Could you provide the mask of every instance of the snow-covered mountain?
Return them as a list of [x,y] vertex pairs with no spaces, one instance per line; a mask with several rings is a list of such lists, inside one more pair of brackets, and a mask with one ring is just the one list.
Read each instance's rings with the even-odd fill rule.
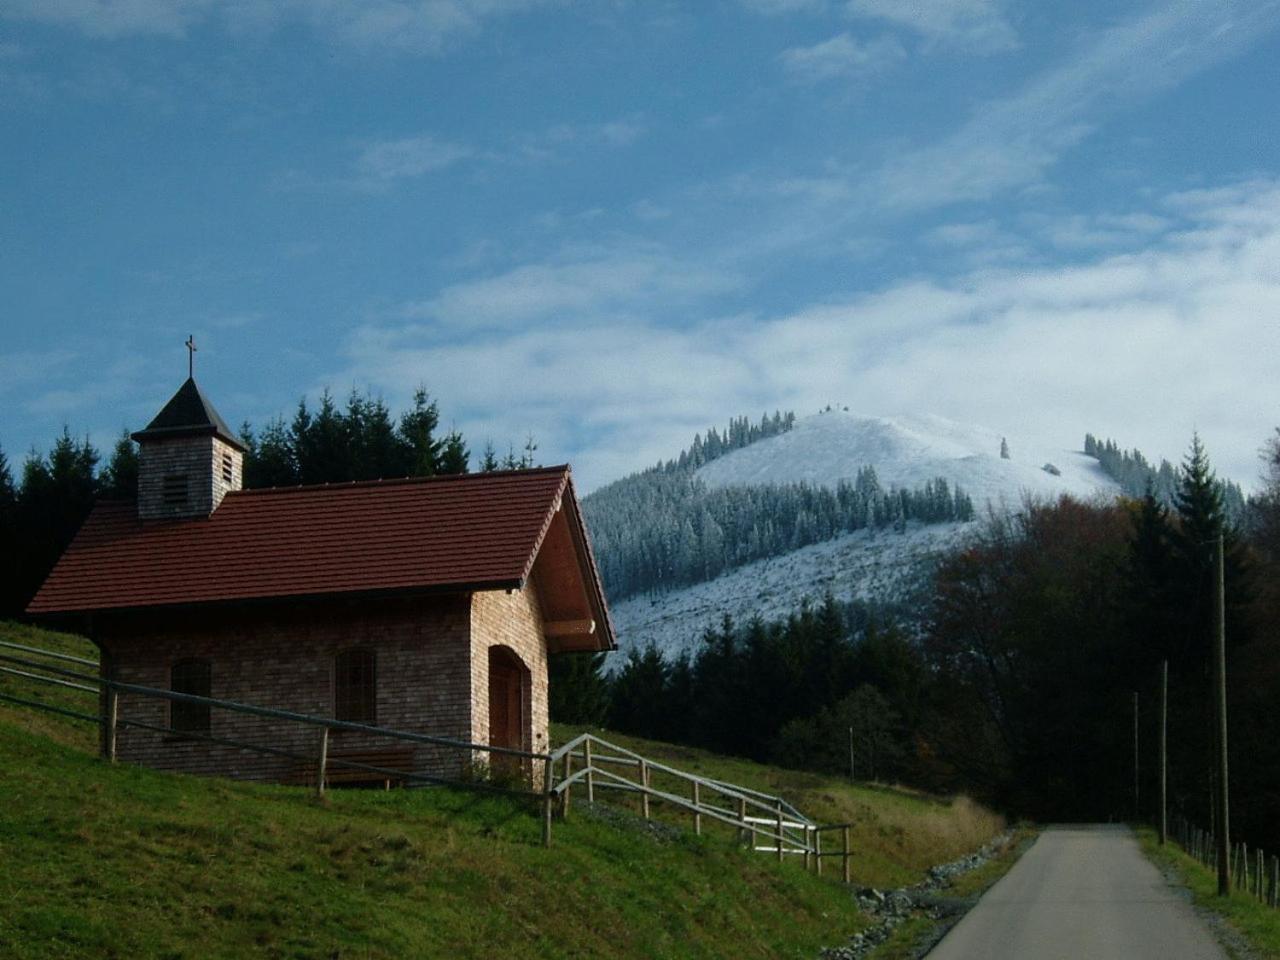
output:
[[[928,415],[868,417],[832,410],[797,420],[792,429],[725,454],[698,468],[697,475],[709,488],[802,482],[827,487],[855,479],[860,469],[873,466],[881,486],[914,489],[941,476],[970,495],[981,518],[988,507],[1013,510],[1028,496],[1048,499],[1067,494],[1083,499],[1116,496],[1120,489],[1093,457],[1067,447]],[[670,656],[692,648],[707,627],[717,625],[726,612],[741,624],[756,614],[767,620],[796,611],[805,598],[818,602],[829,589],[837,598],[908,603],[922,568],[941,552],[954,548],[975,530],[976,522],[924,525],[911,524],[904,530],[861,530],[729,571],[710,581],[655,596],[633,596],[612,605],[622,656],[631,649],[653,644]],[[611,667],[622,662],[615,654]]]
[[[1015,507],[1026,493],[1038,497],[1113,495],[1120,489],[1102,470],[1097,460],[1083,453],[933,416],[864,417],[834,410],[798,420],[792,430],[730,453],[701,467],[696,474],[710,487],[796,482],[833,486],[842,479],[852,482],[860,468],[873,466],[883,487],[914,488],[940,476],[963,488],[980,508],[985,503]],[[1010,456],[1001,458],[1002,441]]]

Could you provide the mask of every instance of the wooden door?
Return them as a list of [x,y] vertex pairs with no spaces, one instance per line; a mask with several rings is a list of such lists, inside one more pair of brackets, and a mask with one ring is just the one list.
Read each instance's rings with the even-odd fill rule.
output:
[[[492,646],[489,651],[489,743],[493,746],[525,750],[524,733],[527,722],[523,686],[524,669],[518,658],[507,649]],[[490,764],[493,771],[515,776],[524,767],[520,758],[493,753]]]

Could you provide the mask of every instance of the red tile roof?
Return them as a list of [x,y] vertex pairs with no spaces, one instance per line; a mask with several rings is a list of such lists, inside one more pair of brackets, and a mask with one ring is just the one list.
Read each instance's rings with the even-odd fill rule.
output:
[[[233,492],[208,519],[140,522],[133,502],[99,502],[26,610],[33,615],[275,598],[422,589],[495,589],[523,587],[561,498],[574,496],[567,465],[522,471]],[[606,610],[588,545],[583,577]],[[578,509],[566,512],[580,524]]]

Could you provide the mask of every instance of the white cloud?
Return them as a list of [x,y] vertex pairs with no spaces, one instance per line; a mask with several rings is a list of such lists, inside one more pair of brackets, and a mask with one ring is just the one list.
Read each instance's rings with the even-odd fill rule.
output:
[[812,46],[789,48],[778,55],[783,67],[792,77],[803,82],[818,82],[835,79],[864,77],[881,72],[905,57],[905,51],[897,40],[889,36],[882,36],[868,42],[860,42],[844,32]]
[[559,123],[537,133],[527,135],[519,139],[516,148],[516,156],[536,160],[545,160],[555,158],[568,146],[590,146],[595,145],[616,148],[629,146],[644,137],[650,131],[647,122],[640,116],[632,116],[595,123]]
[[479,33],[486,21],[559,2],[563,0],[239,0],[229,3],[212,0],[10,0],[0,11],[0,16],[71,28],[91,37],[109,39],[140,35],[154,35],[182,38],[204,23],[216,23],[233,32],[264,32],[298,21],[335,41],[361,48],[394,48],[437,53],[453,40]]
[[185,36],[191,26],[205,18],[215,7],[215,0],[10,0],[0,14],[11,19],[28,20],[74,28],[89,36],[110,39],[135,35]]
[[433,320],[457,328],[516,327],[543,319],[563,320],[584,315],[602,315],[664,304],[673,306],[730,289],[737,281],[732,277],[660,254],[623,251],[588,259],[525,265],[492,277],[450,285],[433,298],[406,306],[402,314],[408,318]]
[[1001,11],[1001,5],[993,0],[848,0],[847,9],[851,15],[884,20],[915,31],[925,37],[928,42],[958,47],[976,53],[992,53],[1017,47],[1017,35]]
[[1200,430],[1221,473],[1249,484],[1257,475],[1256,450],[1280,420],[1274,389],[1274,356],[1280,356],[1280,182],[1252,183],[1245,194],[1170,201],[1194,209],[1193,222],[1136,253],[1098,257],[1086,264],[974,271],[950,283],[903,282],[869,294],[767,317],[713,315],[695,296],[675,312],[666,308],[659,265],[593,264],[530,265],[493,279],[445,291],[424,314],[432,317],[498,315],[518,321],[465,340],[441,336],[432,322],[392,322],[360,328],[347,343],[348,367],[328,381],[371,383],[397,400],[425,381],[477,446],[488,436],[500,443],[534,432],[546,462],[571,460],[587,489],[671,454],[697,430],[736,414],[780,407],[807,413],[835,399],[862,413],[934,412],[1075,448],[1087,429],[1142,448],[1150,456],[1180,457],[1194,428]]
[[416,177],[445,168],[473,155],[474,151],[468,146],[439,140],[427,134],[403,139],[379,141],[366,145],[361,151],[356,161],[357,183],[366,186],[384,186],[396,180]]
[[827,7],[827,0],[741,0],[743,5],[754,12],[766,15],[775,15],[802,12],[821,11]]
[[1108,29],[1090,40],[1067,60],[1045,72],[1015,95],[979,104],[958,131],[934,144],[896,155],[868,183],[867,196],[877,206],[903,210],[923,209],[955,202],[987,200],[1003,191],[1037,183],[1063,153],[1088,136],[1094,125],[1119,106],[1158,92],[1231,55],[1280,22],[1280,5],[1270,1],[1245,11],[1195,0],[1178,0],[1154,12]]

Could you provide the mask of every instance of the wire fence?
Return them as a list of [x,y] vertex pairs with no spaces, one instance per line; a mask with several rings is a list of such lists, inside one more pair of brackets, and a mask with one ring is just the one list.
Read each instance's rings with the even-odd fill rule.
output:
[[[1232,888],[1256,899],[1261,903],[1272,908],[1280,907],[1280,856],[1265,854],[1261,848],[1250,851],[1246,843],[1237,842],[1230,845],[1228,852],[1228,871]],[[1212,832],[1202,829],[1184,816],[1174,815],[1170,820],[1169,837],[1179,844],[1188,854],[1209,869],[1217,870],[1217,838]]]

